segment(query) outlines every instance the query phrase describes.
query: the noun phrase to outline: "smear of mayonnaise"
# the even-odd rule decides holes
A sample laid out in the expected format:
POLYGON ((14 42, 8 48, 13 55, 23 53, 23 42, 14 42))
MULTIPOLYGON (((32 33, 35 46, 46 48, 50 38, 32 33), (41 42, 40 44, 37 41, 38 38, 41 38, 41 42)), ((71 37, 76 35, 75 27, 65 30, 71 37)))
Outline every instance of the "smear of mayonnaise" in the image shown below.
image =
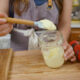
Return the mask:
POLYGON ((44 57, 45 62, 48 66, 49 67, 53 68, 57 68, 61 67, 64 63, 64 59, 63 54, 64 56, 64 51, 62 47, 56 47, 51 49, 45 50, 43 48, 42 52, 44 57))
POLYGON ((51 30, 56 30, 56 26, 52 21, 45 19, 43 20, 41 20, 37 22, 35 22, 35 26, 36 25, 40 28, 51 30))

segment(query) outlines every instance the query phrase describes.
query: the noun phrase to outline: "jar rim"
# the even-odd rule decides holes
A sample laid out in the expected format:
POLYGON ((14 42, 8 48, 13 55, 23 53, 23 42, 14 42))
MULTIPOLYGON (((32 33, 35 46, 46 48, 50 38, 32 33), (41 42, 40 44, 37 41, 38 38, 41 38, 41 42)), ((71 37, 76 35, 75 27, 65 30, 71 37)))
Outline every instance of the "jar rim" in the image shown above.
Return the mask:
POLYGON ((49 42, 52 43, 54 41, 55 42, 60 40, 61 38, 63 41, 63 37, 60 31, 56 30, 52 31, 46 31, 40 34, 39 38, 40 42, 44 42, 45 43, 49 42))

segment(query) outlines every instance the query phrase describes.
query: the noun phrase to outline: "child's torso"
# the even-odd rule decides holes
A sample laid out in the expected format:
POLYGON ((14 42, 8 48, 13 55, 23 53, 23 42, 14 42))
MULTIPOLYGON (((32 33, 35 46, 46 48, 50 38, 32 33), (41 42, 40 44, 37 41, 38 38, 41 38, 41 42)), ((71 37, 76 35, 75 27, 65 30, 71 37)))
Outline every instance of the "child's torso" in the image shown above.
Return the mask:
MULTIPOLYGON (((25 19, 29 20, 38 21, 42 19, 48 19, 52 21, 53 22, 55 22, 53 23, 57 25, 58 24, 58 20, 59 14, 58 9, 56 5, 54 0, 53 1, 53 7, 50 9, 48 9, 48 1, 44 0, 46 2, 43 3, 42 1, 43 4, 42 5, 38 5, 36 4, 37 2, 36 1, 41 1, 39 0, 29 0, 29 4, 28 9, 27 9, 23 12, 21 16, 18 16, 14 11, 14 17, 17 18, 25 19), (36 3, 35 4, 35 2, 36 2, 36 3)), ((16 28, 23 29, 27 29, 27 26, 25 25, 21 25, 17 24, 16 27, 16 28)), ((21 9, 23 6, 23 4, 21 4, 21 9)), ((39 3, 40 2, 38 2, 38 3, 39 3)))
MULTIPOLYGON (((45 1, 45 3, 41 2, 44 4, 38 6, 37 4, 36 6, 34 0, 29 0, 29 6, 28 10, 26 10, 21 14, 23 15, 19 16, 14 12, 14 17, 17 18, 25 19, 29 20, 38 21, 42 19, 46 19, 45 18, 50 20, 54 22, 54 24, 56 24, 57 26, 58 22, 59 13, 55 3, 54 0, 53 1, 53 8, 52 9, 48 9, 48 2, 45 1)), ((13 29, 12 33, 11 44, 11 48, 13 48, 15 50, 25 50, 30 48, 28 47, 32 47, 32 45, 36 46, 35 45, 33 41, 32 37, 35 39, 36 38, 36 40, 33 40, 36 41, 37 39, 35 36, 34 37, 32 33, 32 36, 31 36, 25 37, 24 34, 21 33, 16 31, 13 29), (30 37, 32 39, 31 44, 29 44, 30 42, 30 37)), ((27 31, 29 30, 26 30, 30 28, 26 28, 29 26, 19 24, 15 24, 14 26, 15 30, 17 27, 18 30, 25 29, 23 30, 27 31)), ((23 7, 23 3, 21 6, 22 6, 21 9, 23 7)), ((28 35, 27 32, 26 34, 28 35)), ((42 34, 42 31, 41 32, 42 34)))

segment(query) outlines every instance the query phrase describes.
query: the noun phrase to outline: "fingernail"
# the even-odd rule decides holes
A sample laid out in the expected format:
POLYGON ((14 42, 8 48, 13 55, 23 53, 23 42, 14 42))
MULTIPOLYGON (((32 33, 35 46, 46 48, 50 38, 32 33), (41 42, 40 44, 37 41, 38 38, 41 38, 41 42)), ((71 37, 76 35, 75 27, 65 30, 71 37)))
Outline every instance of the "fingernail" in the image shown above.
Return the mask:
POLYGON ((4 19, 0 19, 0 21, 6 22, 8 20, 4 19))

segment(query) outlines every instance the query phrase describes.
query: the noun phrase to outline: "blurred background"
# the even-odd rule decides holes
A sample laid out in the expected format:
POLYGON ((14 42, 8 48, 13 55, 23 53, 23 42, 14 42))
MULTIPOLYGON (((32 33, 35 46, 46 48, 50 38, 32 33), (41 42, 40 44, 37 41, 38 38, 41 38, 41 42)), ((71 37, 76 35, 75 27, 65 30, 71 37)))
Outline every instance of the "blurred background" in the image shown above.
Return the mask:
POLYGON ((80 28, 80 0, 73 0, 73 9, 71 17, 72 15, 72 27, 74 27, 77 26, 75 27, 79 26, 80 28))
POLYGON ((71 34, 69 40, 69 41, 76 40, 80 42, 80 0, 73 0, 73 5, 72 16, 71 14, 72 18, 71 29, 71 34))

